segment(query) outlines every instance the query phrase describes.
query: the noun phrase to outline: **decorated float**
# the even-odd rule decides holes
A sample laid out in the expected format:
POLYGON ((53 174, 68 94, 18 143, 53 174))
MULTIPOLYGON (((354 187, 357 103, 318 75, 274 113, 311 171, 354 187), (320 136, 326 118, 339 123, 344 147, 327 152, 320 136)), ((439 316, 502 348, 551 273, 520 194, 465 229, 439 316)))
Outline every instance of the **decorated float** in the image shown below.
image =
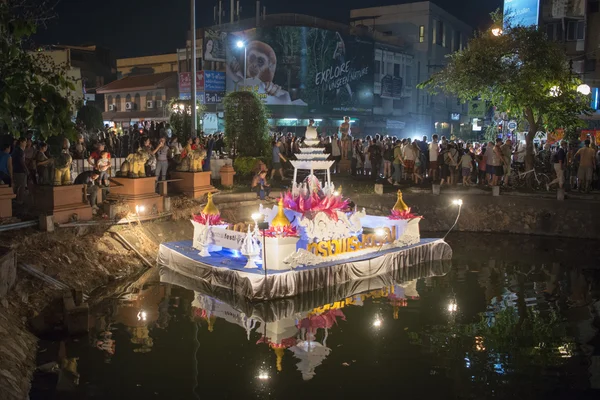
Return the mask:
MULTIPOLYGON (((281 195, 276 206, 269 208, 261 206, 257 213, 253 214, 254 224, 248 225, 242 230, 223 220, 210 193, 205 209, 191 221, 194 226, 193 240, 160 244, 158 265, 211 285, 234 290, 250 300, 263 300, 289 297, 305 292, 388 273, 400 267, 412 266, 437 260, 449 260, 453 254, 444 239, 421 239, 419 228, 420 217, 412 214, 398 190, 396 203, 387 216, 367 215, 364 209, 360 210, 344 197, 341 187, 335 187, 330 178, 331 161, 327 161, 322 148, 306 147, 294 162, 294 179, 291 189, 281 195), (308 176, 300 183, 295 183, 299 170, 309 170, 308 176), (325 179, 322 183, 316 175, 320 170, 325 179)), ((308 145, 317 144, 313 138, 307 138, 308 145)))

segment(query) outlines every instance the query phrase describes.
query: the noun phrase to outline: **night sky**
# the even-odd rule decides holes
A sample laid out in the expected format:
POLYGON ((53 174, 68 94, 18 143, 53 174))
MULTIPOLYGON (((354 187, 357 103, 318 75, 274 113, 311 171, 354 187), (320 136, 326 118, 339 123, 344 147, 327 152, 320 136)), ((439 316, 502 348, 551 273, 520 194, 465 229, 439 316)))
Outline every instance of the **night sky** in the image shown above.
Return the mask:
MULTIPOLYGON (((189 26, 189 0, 61 0, 56 8, 57 18, 49 22, 47 29, 40 29, 36 39, 39 44, 61 44, 78 45, 95 44, 112 49, 117 58, 169 53, 184 46, 187 30, 189 26)), ((300 1, 262 0, 261 5, 267 6, 267 14, 280 13, 299 13, 348 23, 350 9, 413 2, 409 0, 304 0, 300 1)), ((489 13, 502 5, 502 0, 436 0, 435 3, 474 27, 485 27, 489 22, 489 13)), ((212 25, 213 7, 218 0, 196 0, 197 18, 197 27, 212 25)), ((242 18, 254 16, 255 0, 241 0, 242 18)), ((228 7, 229 1, 223 3, 228 7)))

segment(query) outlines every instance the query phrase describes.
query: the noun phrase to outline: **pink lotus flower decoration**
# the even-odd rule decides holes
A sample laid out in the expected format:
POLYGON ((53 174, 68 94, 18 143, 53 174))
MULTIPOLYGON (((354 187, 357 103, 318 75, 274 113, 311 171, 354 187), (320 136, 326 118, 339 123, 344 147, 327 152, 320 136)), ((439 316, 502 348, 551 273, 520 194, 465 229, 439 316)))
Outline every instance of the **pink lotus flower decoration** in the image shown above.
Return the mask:
POLYGON ((265 343, 274 348, 278 347, 281 348, 288 348, 293 346, 297 344, 297 339, 294 337, 287 338, 282 340, 281 344, 273 343, 270 338, 263 336, 255 343, 258 344, 265 343))
POLYGON ((306 197, 299 195, 295 197, 288 191, 282 196, 283 204, 285 208, 301 213, 303 216, 310 213, 315 214, 322 212, 326 213, 332 220, 337 221, 337 211, 342 211, 348 208, 349 201, 341 198, 341 196, 336 196, 332 195, 320 197, 315 191, 306 197))
POLYGON ((422 219, 423 217, 410 213, 411 209, 409 207, 409 209, 405 211, 391 210, 391 215, 387 218, 394 220, 409 220, 413 219, 418 218, 422 219))
POLYGON ((287 226, 285 227, 270 227, 269 229, 265 230, 265 236, 268 237, 273 237, 280 236, 285 237, 298 236, 298 233, 296 227, 291 226, 287 226))
POLYGON ((203 213, 198 214, 193 216, 195 222, 197 222, 204 225, 206 224, 208 219, 208 225, 219 225, 223 223, 222 218, 221 220, 220 214, 212 215, 207 215, 203 213))

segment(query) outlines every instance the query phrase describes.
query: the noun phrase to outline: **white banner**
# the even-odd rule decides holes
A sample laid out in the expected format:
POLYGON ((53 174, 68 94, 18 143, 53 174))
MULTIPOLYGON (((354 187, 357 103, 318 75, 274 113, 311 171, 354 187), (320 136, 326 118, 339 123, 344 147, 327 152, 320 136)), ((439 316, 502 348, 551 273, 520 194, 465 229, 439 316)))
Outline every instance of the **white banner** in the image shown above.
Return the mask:
POLYGON ((235 250, 241 250, 242 244, 247 233, 238 232, 231 230, 226 229, 222 227, 218 227, 212 226, 211 231, 212 239, 211 244, 222 247, 235 250))

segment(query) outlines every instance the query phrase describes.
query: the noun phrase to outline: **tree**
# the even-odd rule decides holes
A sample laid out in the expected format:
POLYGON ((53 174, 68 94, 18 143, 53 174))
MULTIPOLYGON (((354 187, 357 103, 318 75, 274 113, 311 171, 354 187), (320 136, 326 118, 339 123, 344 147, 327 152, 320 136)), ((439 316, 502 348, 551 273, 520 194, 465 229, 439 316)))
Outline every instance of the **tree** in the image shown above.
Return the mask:
MULTIPOLYGON (((181 100, 174 98, 172 98, 167 106, 169 113, 170 111, 169 123, 174 133, 177 137, 180 143, 184 145, 191 136, 191 112, 190 108, 191 100, 181 100)), ((205 105, 197 101, 196 109, 197 111, 196 118, 197 116, 197 127, 201 126, 205 109, 205 105)))
POLYGON ((58 66, 47 58, 26 50, 24 45, 36 29, 36 20, 29 17, 27 12, 14 7, 14 2, 2 1, 0 5, 0 131, 17 136, 32 128, 44 136, 63 135, 70 137, 75 135, 71 103, 64 93, 74 89, 74 85, 67 79, 66 66, 58 66))
MULTIPOLYGON (((571 131, 582 125, 581 114, 589 112, 589 99, 576 91, 581 82, 572 74, 563 49, 560 44, 548 40, 544 32, 533 27, 510 26, 499 34, 499 28, 478 33, 464 50, 451 54, 447 66, 419 86, 434 92, 441 91, 458 96, 462 101, 468 101, 478 98, 489 102, 512 117, 525 122, 527 127, 526 142, 526 170, 534 169, 534 153, 533 140, 537 131, 559 128, 571 131)), ((496 27, 501 26, 502 16, 498 11, 491 14, 496 27)))
POLYGON ((226 95, 223 101, 225 117, 225 138, 228 145, 236 149, 236 154, 240 156, 259 157, 267 155, 269 147, 268 111, 256 93, 247 91, 241 92, 232 92, 226 95))
POLYGON ((78 124, 82 124, 86 130, 90 131, 94 131, 99 130, 103 128, 103 122, 102 113, 97 107, 90 105, 85 105, 78 110, 76 121, 78 124))

